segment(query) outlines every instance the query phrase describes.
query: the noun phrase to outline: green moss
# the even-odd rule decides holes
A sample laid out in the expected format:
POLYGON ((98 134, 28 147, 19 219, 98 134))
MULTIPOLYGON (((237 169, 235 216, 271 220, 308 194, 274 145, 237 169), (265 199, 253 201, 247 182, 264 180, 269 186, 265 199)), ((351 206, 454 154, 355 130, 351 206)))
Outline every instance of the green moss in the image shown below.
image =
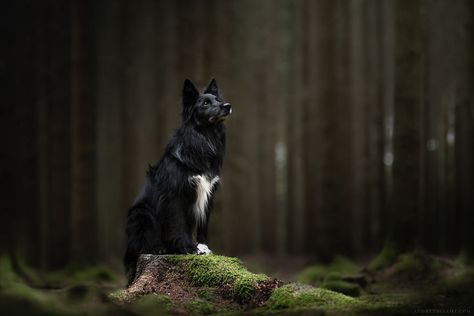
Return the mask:
POLYGON ((196 286, 221 286, 228 283, 231 286, 234 297, 240 301, 245 302, 249 300, 254 292, 258 282, 268 280, 268 277, 262 274, 254 274, 245 269, 239 259, 215 255, 199 256, 201 255, 185 255, 183 256, 170 256, 170 260, 184 265, 184 269, 192 284, 196 286))
POLYGON ((291 283, 274 290, 271 296, 267 302, 267 307, 272 310, 289 309, 318 306, 316 307, 341 310, 353 308, 361 307, 361 303, 350 297, 327 289, 317 288, 305 285, 291 283))
POLYGON ((343 256, 336 256, 331 263, 329 267, 329 272, 337 272, 343 274, 350 274, 358 272, 360 269, 360 267, 354 263, 354 262, 347 258, 343 256))
POLYGON ((340 281, 342 277, 340 273, 338 272, 331 272, 325 276, 324 281, 325 282, 336 281, 340 281))
POLYGON ((352 296, 359 296, 361 289, 358 284, 352 283, 342 280, 341 274, 337 272, 331 272, 325 277, 324 281, 320 287, 327 289, 347 295, 352 296))
POLYGON ((51 294, 32 288, 23 282, 23 281, 13 270, 10 259, 2 256, 0 259, 0 314, 19 315, 70 315, 75 313, 66 309, 60 302, 57 297, 51 294))
POLYGON ((396 293, 376 295, 364 295, 357 298, 353 298, 327 289, 313 287, 295 284, 290 284, 275 290, 267 303, 267 310, 263 310, 263 314, 285 314, 298 315, 302 314, 317 315, 387 315, 410 314, 416 307, 420 306, 420 300, 416 293, 396 293))
POLYGON ((298 274, 297 277, 298 282, 307 283, 314 285, 320 285, 327 276, 334 273, 341 274, 350 274, 358 272, 360 269, 360 267, 350 260, 343 256, 336 256, 330 264, 326 266, 321 264, 311 266, 305 269, 298 274))
POLYGON ((421 301, 419 295, 415 292, 407 291, 403 293, 391 293, 364 295, 359 298, 359 300, 363 305, 360 311, 370 312, 375 315, 385 315, 387 314, 392 315, 409 314, 413 313, 413 310, 420 306, 421 301))
POLYGON ((387 243, 380 253, 369 263, 368 268, 372 270, 379 270, 388 266, 395 262, 400 252, 395 245, 391 244, 392 243, 387 243))
POLYGON ((71 275, 72 278, 76 280, 87 281, 102 282, 100 281, 112 282, 116 281, 118 278, 115 272, 104 266, 91 266, 93 267, 88 267, 74 271, 71 275))
POLYGON ((131 307, 134 312, 139 315, 163 315, 168 313, 171 307, 171 302, 169 298, 163 295, 153 294, 149 294, 144 296, 143 296, 136 300, 131 307))
POLYGON ((214 301, 219 299, 218 295, 212 289, 205 287, 197 290, 197 293, 199 297, 208 301, 214 301))
POLYGON ((323 280, 328 272, 326 271, 328 270, 326 266, 320 265, 314 265, 306 268, 298 274, 296 278, 298 282, 307 283, 309 283, 315 285, 319 285, 323 280))
POLYGON ((408 275, 415 275, 419 273, 423 273, 428 268, 426 264, 425 259, 420 254, 416 252, 411 252, 413 253, 408 253, 400 255, 395 263, 392 268, 395 275, 399 275, 403 274, 408 275))
POLYGON ((9 258, 7 257, 2 257, 4 256, 0 257, 0 289, 4 289, 6 288, 13 283, 17 283, 19 280, 14 272, 9 258))
POLYGON ((118 303, 128 303, 132 301, 135 297, 135 295, 134 294, 130 294, 127 290, 123 289, 119 290, 117 290, 107 294, 107 298, 112 301, 118 303))
POLYGON ((455 268, 451 275, 440 282, 440 290, 451 294, 455 294, 463 293, 474 297, 474 267, 467 265, 457 263, 455 268))
POLYGON ((351 283, 340 280, 334 280, 332 281, 325 281, 322 286, 322 288, 328 289, 337 292, 347 295, 355 297, 360 295, 361 287, 357 284, 351 283))
POLYGON ((48 273, 42 276, 42 277, 47 284, 52 284, 58 286, 69 284, 74 284, 91 282, 96 283, 103 283, 116 282, 119 278, 116 273, 107 267, 100 265, 96 266, 71 266, 64 269, 48 273))
POLYGON ((199 299, 195 299, 197 300, 190 301, 185 304, 186 311, 187 310, 190 314, 191 315, 207 315, 216 312, 215 308, 212 304, 205 300, 199 299))
POLYGON ((474 254, 468 251, 464 250, 462 250, 459 255, 456 259, 456 262, 463 265, 473 266, 474 264, 474 254))

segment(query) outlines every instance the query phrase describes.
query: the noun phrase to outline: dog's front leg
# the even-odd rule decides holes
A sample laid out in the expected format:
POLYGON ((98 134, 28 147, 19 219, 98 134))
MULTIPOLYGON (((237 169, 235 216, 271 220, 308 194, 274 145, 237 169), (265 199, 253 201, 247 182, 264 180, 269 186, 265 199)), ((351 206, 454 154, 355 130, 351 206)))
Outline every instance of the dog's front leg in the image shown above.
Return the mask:
POLYGON ((168 205, 166 220, 164 227, 165 234, 167 241, 167 249, 169 253, 180 254, 189 254, 196 253, 196 246, 193 242, 193 235, 194 223, 193 219, 188 215, 190 206, 183 201, 178 199, 177 199, 168 205))
POLYGON ((181 254, 191 254, 196 253, 196 246, 193 242, 192 234, 191 233, 189 229, 185 229, 181 230, 175 230, 175 234, 172 242, 173 248, 172 253, 181 254))
POLYGON ((184 237, 182 237, 175 241, 176 246, 175 247, 175 252, 179 254, 193 254, 197 252, 196 246, 193 244, 192 239, 184 237))
POLYGON ((207 220, 206 223, 199 224, 197 228, 197 232, 196 237, 198 243, 197 246, 197 254, 208 254, 212 253, 212 252, 207 245, 208 241, 207 237, 208 225, 207 220))

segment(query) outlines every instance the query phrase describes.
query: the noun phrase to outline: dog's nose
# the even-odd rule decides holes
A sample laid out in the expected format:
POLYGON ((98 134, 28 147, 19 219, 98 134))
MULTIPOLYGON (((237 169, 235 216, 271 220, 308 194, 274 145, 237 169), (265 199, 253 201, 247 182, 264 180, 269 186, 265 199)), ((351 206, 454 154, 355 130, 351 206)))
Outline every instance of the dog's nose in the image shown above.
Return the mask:
POLYGON ((226 103, 222 104, 222 107, 225 109, 229 109, 231 106, 231 104, 229 103, 226 103))

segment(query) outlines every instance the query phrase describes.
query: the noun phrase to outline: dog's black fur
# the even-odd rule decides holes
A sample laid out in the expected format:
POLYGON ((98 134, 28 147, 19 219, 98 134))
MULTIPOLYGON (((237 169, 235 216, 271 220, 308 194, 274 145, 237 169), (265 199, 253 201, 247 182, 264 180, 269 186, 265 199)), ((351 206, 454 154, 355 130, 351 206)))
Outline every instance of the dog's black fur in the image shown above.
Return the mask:
POLYGON ((182 126, 177 130, 169 143, 161 160, 155 165, 150 167, 145 179, 145 183, 135 202, 128 212, 127 232, 127 246, 124 258, 124 263, 130 283, 135 273, 136 262, 140 254, 181 254, 196 253, 196 243, 207 244, 207 228, 213 198, 217 185, 212 188, 205 211, 207 216, 203 222, 199 221, 194 212, 194 205, 197 198, 196 183, 192 181, 193 176, 200 175, 212 179, 219 175, 223 160, 225 145, 225 130, 223 121, 231 112, 230 104, 225 102, 220 98, 216 81, 212 79, 202 95, 198 92, 190 80, 184 82, 182 105, 182 126))

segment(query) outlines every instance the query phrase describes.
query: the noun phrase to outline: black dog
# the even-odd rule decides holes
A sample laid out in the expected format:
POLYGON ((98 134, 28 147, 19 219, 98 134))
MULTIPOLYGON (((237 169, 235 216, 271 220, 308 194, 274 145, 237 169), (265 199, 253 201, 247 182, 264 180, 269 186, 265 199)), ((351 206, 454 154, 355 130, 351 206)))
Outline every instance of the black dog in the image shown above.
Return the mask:
POLYGON ((150 168, 146 176, 145 183, 135 202, 128 212, 127 232, 127 247, 124 259, 124 263, 130 283, 135 274, 136 262, 140 254, 203 254, 211 252, 207 246, 207 230, 212 202, 219 180, 219 174, 223 160, 225 144, 225 130, 223 122, 227 116, 231 114, 231 106, 219 97, 216 81, 212 79, 202 95, 198 92, 190 80, 185 80, 183 92, 182 126, 177 130, 166 148, 164 155, 158 163, 150 168))

